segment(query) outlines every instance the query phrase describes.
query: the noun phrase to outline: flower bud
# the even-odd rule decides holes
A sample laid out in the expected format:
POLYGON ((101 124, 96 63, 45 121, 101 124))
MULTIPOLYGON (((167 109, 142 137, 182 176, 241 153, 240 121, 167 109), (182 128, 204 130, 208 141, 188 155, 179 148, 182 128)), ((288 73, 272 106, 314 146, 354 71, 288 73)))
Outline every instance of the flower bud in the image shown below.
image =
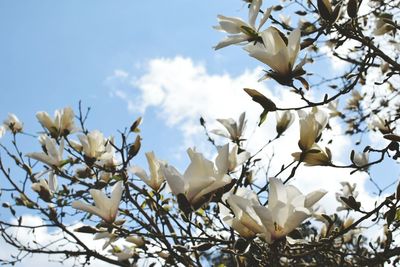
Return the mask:
POLYGON ((357 17, 358 7, 358 1, 356 0, 349 0, 347 6, 347 13, 351 19, 352 17, 353 19, 357 17))
POLYGON ((329 0, 318 0, 317 2, 318 8, 318 12, 319 10, 320 15, 324 20, 329 21, 331 20, 332 10, 332 6, 329 0))
POLYGON ((145 242, 146 241, 142 238, 144 237, 136 236, 131 235, 133 236, 128 236, 125 240, 134 244, 138 247, 140 247, 144 246, 145 242))

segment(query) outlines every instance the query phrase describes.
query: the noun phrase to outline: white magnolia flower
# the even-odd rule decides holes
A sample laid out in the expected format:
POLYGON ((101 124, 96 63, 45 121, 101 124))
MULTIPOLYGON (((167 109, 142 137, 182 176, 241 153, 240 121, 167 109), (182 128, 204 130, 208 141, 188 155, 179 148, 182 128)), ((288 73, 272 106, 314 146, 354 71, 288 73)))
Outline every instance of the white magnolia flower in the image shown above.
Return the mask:
POLYGON ((312 206, 322 198, 328 191, 320 190, 314 191, 306 195, 304 195, 295 187, 291 185, 284 185, 280 179, 274 178, 270 178, 268 202, 268 206, 254 205, 253 208, 256 213, 259 217, 264 227, 264 232, 259 235, 270 243, 287 235, 302 223, 303 221, 311 216, 313 212, 312 206))
POLYGON ((256 236, 257 233, 264 233, 264 228, 260 219, 255 212, 253 208, 254 205, 259 205, 259 202, 257 194, 251 190, 244 188, 239 188, 235 193, 231 192, 223 197, 229 205, 234 215, 233 217, 230 213, 230 210, 221 204, 219 205, 221 214, 223 217, 223 221, 237 232, 238 232, 240 236, 247 238, 256 236))
POLYGON ((369 154, 368 152, 365 152, 361 153, 355 153, 353 159, 353 163, 358 167, 362 167, 368 164, 369 162, 369 154))
POLYGON ((211 130, 211 133, 228 138, 230 138, 233 142, 237 142, 241 140, 243 134, 246 127, 245 111, 240 116, 237 122, 233 119, 232 118, 224 119, 217 119, 218 123, 219 122, 225 127, 226 131, 224 130, 217 129, 211 130))
POLYGON ((389 127, 388 128, 389 122, 388 124, 389 120, 388 118, 384 116, 382 117, 374 114, 370 123, 370 127, 373 129, 378 129, 382 134, 386 134, 391 133, 391 131, 389 127))
POLYGON ((113 145, 114 143, 114 139, 115 138, 111 137, 105 141, 105 148, 103 152, 98 158, 98 165, 106 167, 112 168, 118 165, 119 163, 116 157, 115 153, 115 149, 113 145))
POLYGON ((260 34, 263 41, 263 43, 252 43, 247 45, 244 49, 248 52, 250 56, 255 58, 272 68, 273 72, 271 73, 267 73, 266 76, 270 76, 274 78, 279 82, 286 85, 291 78, 304 74, 302 67, 306 62, 304 58, 300 65, 294 66, 297 56, 300 50, 300 44, 301 30, 297 29, 291 32, 286 43, 278 29, 270 27, 260 34))
POLYGON ((331 164, 332 156, 331 152, 328 148, 322 149, 319 145, 315 144, 308 150, 302 152, 298 152, 292 153, 292 155, 296 161, 300 161, 304 162, 306 166, 326 166, 331 164))
POLYGON ((126 261, 133 257, 136 254, 135 251, 134 247, 123 246, 125 247, 122 250, 118 247, 117 246, 113 246, 113 248, 110 252, 115 256, 116 256, 118 261, 126 261))
POLYGON ((52 197, 54 192, 56 192, 57 188, 57 178, 54 172, 50 172, 49 175, 49 180, 47 181, 44 179, 40 179, 40 181, 32 184, 31 188, 36 192, 46 201, 50 202, 51 198, 52 197))
POLYGON ((242 151, 238 154, 238 147, 235 143, 230 151, 229 148, 229 143, 225 144, 225 145, 218 148, 218 154, 215 160, 215 161, 219 175, 223 176, 224 175, 235 170, 238 166, 242 165, 250 156, 250 153, 246 151, 242 151))
POLYGON ((7 119, 6 118, 3 122, 3 125, 7 131, 8 130, 15 134, 23 131, 23 125, 22 123, 15 114, 11 113, 9 113, 7 119))
MULTIPOLYGON (((239 166, 240 166, 247 161, 250 157, 250 153, 246 151, 241 151, 239 154, 238 151, 239 147, 237 145, 233 145, 233 148, 230 150, 228 158, 228 172, 232 172, 233 171, 239 166)), ((219 149, 225 150, 224 149, 229 146, 229 144, 227 144, 223 146, 219 149)), ((224 153, 219 153, 218 157, 219 156, 220 157, 224 156, 224 153)))
POLYGON ((255 26, 256 20, 262 4, 262 0, 253 0, 249 8, 249 22, 247 23, 240 18, 221 16, 223 15, 218 15, 218 19, 219 25, 213 28, 227 33, 231 35, 229 35, 214 47, 216 50, 230 45, 235 44, 241 43, 247 41, 253 41, 257 39, 259 34, 260 29, 265 23, 269 17, 272 11, 272 7, 267 9, 259 23, 258 27, 255 26))
POLYGON ((336 193, 336 200, 342 205, 338 207, 337 206, 337 211, 347 210, 351 210, 350 209, 346 203, 340 197, 349 198, 351 195, 355 200, 358 195, 358 192, 354 189, 356 189, 356 185, 354 182, 352 186, 349 182, 341 182, 342 188, 340 193, 336 193))
POLYGON ((276 113, 275 111, 276 116, 276 120, 277 122, 276 126, 276 130, 279 136, 289 128, 293 122, 295 117, 293 112, 289 111, 279 112, 278 110, 276 113))
POLYGON ((268 205, 267 207, 260 205, 257 195, 252 191, 247 189, 239 188, 236 193, 230 192, 226 197, 226 201, 229 205, 234 215, 229 214, 229 210, 220 204, 221 215, 224 215, 223 220, 235 230, 243 237, 252 237, 257 235, 263 238, 266 242, 270 243, 287 235, 302 223, 303 221, 311 216, 313 212, 312 206, 327 193, 323 190, 314 191, 304 196, 296 187, 289 185, 284 185, 281 180, 274 178, 270 178, 268 205))
POLYGON ((61 138, 59 147, 56 140, 46 135, 42 135, 39 137, 39 141, 45 149, 45 151, 43 152, 38 152, 28 153, 26 156, 42 162, 50 166, 54 166, 59 167, 63 165, 64 163, 63 158, 64 144, 64 140, 65 139, 61 138))
POLYGON ((105 239, 105 243, 104 243, 102 248, 103 250, 105 249, 111 244, 117 240, 118 240, 118 236, 115 232, 115 230, 114 229, 111 233, 105 228, 99 228, 100 232, 96 233, 93 238, 93 240, 105 239))
POLYGON ((73 208, 88 212, 96 215, 102 218, 105 222, 110 223, 114 222, 116 218, 123 191, 123 184, 121 180, 114 185, 111 195, 111 198, 108 198, 105 193, 100 190, 92 189, 89 191, 93 198, 95 206, 79 201, 75 201, 71 204, 73 208))
POLYGON ((71 133, 75 132, 77 130, 74 124, 74 116, 75 116, 73 111, 71 107, 67 107, 61 110, 56 110, 54 114, 54 119, 51 118, 47 112, 37 112, 36 115, 37 118, 43 127, 47 129, 51 134, 54 137, 62 136, 66 136, 71 133))
POLYGON ((161 168, 162 165, 166 165, 166 162, 157 159, 153 151, 145 153, 148 163, 150 172, 150 176, 149 177, 145 170, 138 166, 134 166, 129 169, 129 171, 136 175, 155 191, 158 191, 160 188, 165 179, 164 174, 161 168))
POLYGON ((199 208, 210 200, 212 193, 231 182, 231 177, 227 175, 230 168, 229 153, 229 147, 226 145, 218 150, 218 155, 215 162, 216 168, 215 168, 214 163, 204 158, 203 155, 190 148, 187 151, 190 158, 191 162, 182 176, 173 166, 162 166, 165 178, 173 194, 177 196, 183 194, 194 210, 199 208))
POLYGON ((299 146, 302 151, 306 151, 312 148, 312 147, 321 134, 323 129, 325 128, 329 120, 328 114, 324 111, 315 107, 314 107, 310 113, 306 113, 305 111, 301 110, 298 111, 300 126, 300 135, 299 146))
POLYGON ((90 132, 86 135, 79 135, 78 137, 81 143, 82 147, 82 149, 86 157, 91 158, 97 159, 99 157, 105 152, 106 144, 107 140, 106 140, 101 132, 97 130, 93 130, 95 131, 90 132))

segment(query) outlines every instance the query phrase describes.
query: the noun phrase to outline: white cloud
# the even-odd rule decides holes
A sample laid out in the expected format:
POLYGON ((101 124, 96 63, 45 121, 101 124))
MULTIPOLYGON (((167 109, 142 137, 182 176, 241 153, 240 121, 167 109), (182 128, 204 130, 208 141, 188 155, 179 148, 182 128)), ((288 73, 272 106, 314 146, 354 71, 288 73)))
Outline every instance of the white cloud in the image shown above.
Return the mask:
MULTIPOLYGON (((176 152, 184 154, 184 149, 189 146, 195 146, 209 155, 214 155, 198 122, 201 115, 205 118, 210 130, 220 126, 214 119, 231 117, 236 119, 242 111, 246 111, 248 120, 247 137, 249 141, 246 148, 253 153, 275 136, 275 114, 269 114, 266 122, 260 127, 256 126, 261 109, 242 89, 246 87, 257 89, 275 102, 279 107, 292 107, 299 103, 299 97, 291 92, 287 87, 277 86, 273 88, 268 88, 265 83, 256 82, 262 74, 261 69, 247 70, 237 77, 233 77, 226 73, 220 74, 209 74, 204 64, 194 63, 191 59, 178 56, 174 58, 162 58, 150 60, 146 65, 144 74, 139 77, 130 76, 129 83, 124 83, 119 87, 111 86, 114 95, 126 101, 129 110, 133 112, 143 112, 146 120, 146 112, 150 109, 156 113, 164 121, 166 126, 175 127, 184 137, 181 144, 170 144, 175 146, 179 146, 181 150, 176 152)), ((323 188, 330 192, 321 202, 329 212, 334 212, 337 204, 334 193, 340 190, 340 181, 357 182, 361 200, 372 208, 375 199, 365 191, 364 186, 368 178, 366 174, 358 172, 350 176, 350 170, 320 167, 302 167, 296 173, 294 183, 304 192, 308 192, 314 189, 323 188)), ((291 153, 299 150, 297 146, 299 135, 299 122, 295 122, 282 139, 272 142, 259 157, 263 157, 262 167, 259 172, 261 180, 266 178, 262 171, 266 171, 267 160, 273 156, 273 163, 268 174, 272 175, 278 171, 282 164, 289 164, 292 160, 291 153)), ((349 137, 341 135, 342 129, 338 121, 332 120, 331 124, 334 130, 325 132, 323 143, 333 140, 332 144, 328 145, 333 153, 335 162, 342 163, 349 163, 349 155, 352 143, 349 137)), ((114 75, 108 79, 121 84, 120 79, 114 75)), ((220 144, 224 140, 217 138, 220 144)))

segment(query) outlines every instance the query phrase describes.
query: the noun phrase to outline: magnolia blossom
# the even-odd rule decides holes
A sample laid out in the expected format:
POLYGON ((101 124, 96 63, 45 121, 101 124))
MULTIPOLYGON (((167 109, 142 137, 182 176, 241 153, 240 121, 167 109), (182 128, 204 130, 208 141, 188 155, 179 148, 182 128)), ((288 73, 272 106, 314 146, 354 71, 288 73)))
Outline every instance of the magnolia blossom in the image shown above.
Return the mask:
POLYGON ((391 129, 390 131, 388 120, 389 121, 387 117, 382 117, 377 115, 373 115, 372 119, 370 123, 370 127, 374 129, 377 129, 383 134, 391 133, 391 129))
POLYGON ((115 230, 114 229, 111 233, 105 228, 100 228, 98 233, 95 234, 93 238, 93 240, 97 240, 104 239, 106 240, 102 248, 103 250, 105 249, 111 244, 117 240, 118 240, 118 236, 115 232, 115 230))
POLYGON ((32 184, 31 188, 40 195, 43 200, 50 202, 51 198, 52 197, 54 192, 56 192, 57 188, 57 178, 54 172, 50 172, 49 176, 49 180, 47 181, 44 179, 40 179, 40 181, 32 184))
POLYGON ((23 124, 22 123, 15 114, 11 113, 9 113, 7 119, 6 119, 3 121, 3 125, 5 129, 10 131, 14 134, 21 132, 22 132, 23 128, 23 124))
POLYGON ((295 117, 293 113, 294 112, 288 111, 281 112, 277 111, 276 113, 275 111, 276 116, 276 120, 277 122, 276 126, 276 130, 279 136, 289 128, 293 122, 295 117))
MULTIPOLYGON (((229 143, 217 149, 219 151, 217 158, 219 157, 225 159, 217 159, 216 162, 218 163, 223 162, 227 159, 229 161, 225 163, 223 163, 228 165, 228 170, 225 172, 233 172, 237 167, 242 165, 244 163, 250 158, 250 153, 246 151, 241 151, 239 154, 239 148, 237 145, 233 145, 232 149, 229 152, 228 159, 227 157, 226 159, 225 152, 228 147, 229 147, 229 143)), ((221 167, 217 169, 224 171, 226 169, 225 168, 221 166, 221 167)), ((222 176, 225 173, 221 173, 222 176)))
POLYGON ((300 126, 300 135, 299 146, 302 151, 306 151, 312 148, 312 147, 321 134, 323 129, 325 128, 328 122, 329 118, 327 113, 320 109, 314 107, 310 113, 306 113, 305 111, 301 110, 298 111, 300 126))
POLYGON ((230 138, 233 142, 237 142, 241 140, 244 131, 246 127, 245 111, 240 116, 237 122, 233 119, 232 118, 224 119, 217 119, 218 123, 219 122, 225 127, 226 131, 218 129, 211 130, 211 133, 228 138, 230 138))
POLYGON ((42 135, 39 137, 39 141, 45 149, 45 151, 43 152, 38 152, 28 153, 26 156, 42 162, 50 166, 53 166, 60 167, 64 164, 63 157, 64 144, 64 140, 65 139, 61 138, 59 147, 56 140, 46 135, 42 135))
POLYGON ((113 246, 113 248, 110 252, 115 256, 116 256, 118 261, 126 261, 133 257, 136 253, 133 247, 124 246, 123 250, 116 246, 113 246))
POLYGON ((296 187, 289 185, 284 185, 280 179, 274 178, 270 178, 268 202, 268 207, 260 205, 257 195, 252 191, 247 189, 239 188, 236 193, 231 192, 226 198, 226 201, 229 205, 234 215, 227 214, 227 209, 220 205, 221 213, 226 216, 222 219, 242 236, 246 237, 261 236, 266 242, 270 243, 287 235, 297 227, 314 212, 312 208, 314 204, 322 198, 327 192, 323 190, 314 191, 304 196, 296 187))
POLYGON ((272 26, 260 34, 263 42, 253 43, 247 45, 244 49, 248 52, 250 56, 255 58, 272 68, 273 72, 267 73, 265 77, 270 76, 274 78, 279 82, 286 85, 291 78, 304 74, 302 67, 306 62, 305 58, 298 66, 294 67, 295 62, 300 49, 300 44, 301 30, 297 29, 291 32, 286 43, 279 30, 273 27, 272 26))
POLYGON ((231 35, 229 35, 214 47, 216 50, 233 44, 241 43, 247 41, 252 41, 258 39, 258 33, 260 29, 265 23, 269 17, 272 10, 272 8, 268 8, 264 13, 263 18, 261 19, 258 27, 254 26, 263 0, 253 0, 249 8, 249 22, 247 23, 240 18, 230 17, 219 15, 218 16, 219 25, 213 28, 227 33, 231 35))
POLYGON ((353 163, 358 167, 363 167, 369 163, 369 154, 368 152, 364 152, 362 153, 355 153, 353 159, 353 163))
POLYGON ((101 132, 97 130, 95 130, 85 135, 79 135, 78 137, 81 143, 82 147, 82 149, 86 157, 96 159, 102 155, 105 151, 106 140, 101 132))
POLYGON ((158 191, 160 188, 165 179, 164 174, 161 168, 161 165, 166 165, 166 162, 157 159, 155 156, 153 151, 145 153, 148 162, 150 173, 150 178, 147 174, 145 170, 138 166, 134 166, 128 170, 137 176, 141 179, 149 186, 155 191, 158 191))
POLYGON ((259 205, 259 202, 257 194, 251 190, 244 188, 238 188, 236 193, 231 192, 223 197, 228 204, 234 215, 233 217, 230 213, 230 210, 221 204, 219 205, 221 213, 223 216, 223 221, 237 232, 238 232, 240 236, 247 238, 256 236, 257 233, 264 233, 264 228, 260 219, 255 212, 253 208, 254 205, 259 205))
POLYGON ((292 155, 296 161, 300 161, 304 162, 306 166, 326 166, 331 164, 332 156, 331 151, 327 147, 323 149, 315 143, 308 151, 304 152, 298 152, 292 153, 292 155))
POLYGON ((98 165, 106 167, 112 168, 118 165, 119 162, 118 161, 115 154, 115 147, 113 146, 114 142, 114 138, 112 137, 109 138, 109 139, 105 141, 105 148, 103 152, 98 158, 98 165))
POLYGON ((303 221, 311 216, 313 212, 312 206, 322 198, 328 191, 320 190, 314 191, 306 195, 304 195, 295 187, 291 185, 284 185, 280 179, 274 178, 270 178, 268 202, 268 206, 254 205, 253 208, 256 213, 259 217, 264 227, 264 232, 259 235, 269 243, 270 243, 287 235, 302 223, 303 221))
POLYGON ((71 107, 67 107, 61 110, 56 110, 54 114, 54 119, 51 118, 48 113, 42 111, 35 114, 37 118, 43 127, 49 131, 53 137, 62 136, 66 136, 71 133, 75 132, 76 130, 74 123, 74 116, 75 116, 73 111, 71 107))
POLYGON ((302 151, 293 153, 292 154, 295 160, 304 162, 308 166, 322 165, 323 166, 330 165, 332 157, 331 151, 327 148, 322 149, 319 145, 316 144, 321 135, 323 130, 326 126, 329 120, 328 114, 324 111, 314 106, 310 113, 300 110, 298 111, 300 126, 300 139, 298 143, 299 146, 302 151))
POLYGON ((336 193, 336 200, 342 205, 338 207, 337 206, 337 211, 347 210, 351 210, 350 209, 347 205, 341 198, 341 197, 348 198, 351 196, 352 197, 355 199, 358 195, 358 192, 354 189, 356 189, 356 185, 354 182, 352 186, 349 182, 344 182, 344 181, 340 183, 342 186, 341 192, 340 193, 336 193))
POLYGON ((121 180, 114 185, 111 195, 111 198, 108 198, 105 193, 100 190, 93 189, 89 190, 90 193, 94 200, 95 206, 79 201, 75 201, 71 204, 73 208, 88 212, 96 215, 102 218, 105 222, 109 223, 113 223, 115 220, 118 212, 119 204, 121 200, 123 188, 123 184, 121 180))
POLYGON ((187 151, 190 158, 191 162, 182 176, 174 167, 166 165, 162 167, 166 180, 173 194, 177 196, 183 194, 194 210, 197 209, 210 200, 212 193, 231 182, 231 177, 226 174, 232 166, 229 160, 229 148, 228 144, 219 149, 215 164, 209 160, 205 159, 203 155, 190 148, 187 151))

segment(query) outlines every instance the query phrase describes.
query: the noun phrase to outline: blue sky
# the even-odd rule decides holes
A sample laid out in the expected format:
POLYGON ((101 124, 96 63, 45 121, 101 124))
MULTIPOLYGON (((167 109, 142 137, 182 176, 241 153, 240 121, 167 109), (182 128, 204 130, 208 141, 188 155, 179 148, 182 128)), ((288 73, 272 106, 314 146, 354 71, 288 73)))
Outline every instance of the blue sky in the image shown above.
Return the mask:
MULTIPOLYGON (((234 5, 229 0, 213 1, 192 1, 175 0, 171 1, 56 1, 12 1, 0 3, 0 32, 2 41, 0 45, 0 84, 3 96, 0 102, 0 114, 3 119, 9 111, 15 113, 24 121, 27 130, 38 129, 34 115, 37 111, 42 110, 52 113, 54 109, 70 106, 77 108, 79 100, 92 108, 89 125, 110 134, 130 124, 135 118, 135 114, 127 113, 126 106, 121 104, 121 99, 109 97, 109 89, 105 81, 117 69, 131 70, 137 65, 153 58, 168 57, 182 55, 205 63, 209 71, 219 73, 228 71, 234 74, 243 71, 243 60, 253 62, 243 55, 232 59, 228 56, 235 51, 229 48, 224 51, 224 57, 219 57, 212 47, 223 35, 215 32, 211 26, 216 24, 216 15, 222 12, 239 14, 247 8, 241 3, 234 5)), ((152 118, 143 127, 151 127, 152 118)), ((139 74, 143 70, 137 67, 135 71, 139 74)))
MULTIPOLYGON (((208 146, 197 123, 200 115, 205 115, 212 127, 217 127, 216 118, 225 117, 237 118, 242 111, 247 111, 251 116, 249 129, 253 129, 261 109, 242 92, 242 87, 268 89, 270 96, 286 104, 295 103, 288 91, 274 83, 257 83, 256 81, 262 74, 258 63, 250 58, 237 47, 230 47, 217 52, 211 48, 225 35, 212 29, 217 22, 217 14, 247 18, 247 9, 243 1, 221 0, 177 0, 141 1, 115 0, 23 1, 0 1, 0 89, 2 93, 0 100, 0 120, 4 119, 10 111, 14 113, 24 122, 25 130, 35 133, 41 129, 35 119, 35 113, 42 110, 52 114, 55 109, 71 106, 77 111, 78 101, 92 108, 88 126, 92 129, 99 129, 107 135, 117 135, 117 129, 128 127, 140 115, 144 116, 142 131, 144 137, 142 153, 154 149, 157 155, 184 169, 186 160, 185 147, 197 145, 212 157, 214 151, 208 146)), ((348 160, 346 148, 350 148, 350 140, 331 134, 337 142, 338 159, 348 160)), ((297 147, 298 125, 292 128, 292 143, 286 155, 277 156, 278 160, 287 158, 297 147)), ((252 134, 256 140, 265 140, 275 133, 265 126, 260 132, 252 134)), ((39 147, 30 140, 24 142, 24 151, 29 152, 39 147)), ((323 186, 338 189, 338 180, 331 179, 323 186)), ((349 171, 339 170, 337 179, 345 179, 349 171)), ((311 178, 303 183, 304 188, 317 183, 311 178)), ((311 168, 304 168, 304 173, 298 174, 308 178, 311 168)), ((136 162, 146 169, 146 163, 140 159, 136 162)), ((360 174, 358 181, 365 182, 366 176, 360 174)), ((270 116, 267 122, 274 123, 274 116, 270 116)), ((320 173, 325 170, 315 169, 320 173)), ((252 143, 249 148, 257 146, 252 143)), ((333 172, 326 175, 334 176, 333 172)))

